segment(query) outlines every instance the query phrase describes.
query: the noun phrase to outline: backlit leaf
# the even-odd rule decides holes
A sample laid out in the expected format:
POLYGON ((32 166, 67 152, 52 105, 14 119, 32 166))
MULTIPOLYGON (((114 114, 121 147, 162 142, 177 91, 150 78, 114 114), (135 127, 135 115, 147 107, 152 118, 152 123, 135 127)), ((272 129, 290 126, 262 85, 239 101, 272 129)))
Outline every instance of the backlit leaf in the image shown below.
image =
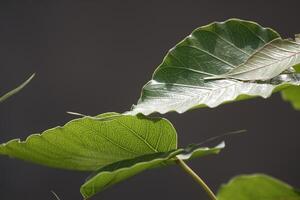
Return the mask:
POLYGON ((256 174, 254 175, 245 175, 234 178, 227 184, 222 186, 217 195, 218 200, 300 200, 300 192, 294 188, 283 182, 269 176, 260 174, 256 174))
MULTIPOLYGON (((300 86, 291 86, 281 92, 282 96, 283 99, 290 102, 294 108, 294 109, 299 110, 300 110, 300 86)), ((296 72, 300 73, 300 65, 298 65, 294 67, 296 71, 296 72)))
POLYGON ((93 171, 109 164, 117 162, 121 160, 130 159, 147 154, 162 152, 167 152, 177 148, 177 136, 176 131, 170 122, 161 118, 154 118, 150 119, 140 116, 127 116, 116 113, 105 113, 93 118, 89 117, 82 118, 71 121, 62 127, 57 127, 46 131, 41 134, 35 134, 30 136, 24 141, 17 139, 8 142, 4 144, 0 145, 0 154, 2 154, 17 158, 52 167, 77 170, 93 171))
POLYGON ((177 158, 185 160, 192 158, 200 157, 212 154, 217 154, 224 146, 223 142, 216 147, 212 148, 206 148, 200 147, 196 145, 191 146, 185 149, 179 149, 163 153, 158 153, 150 154, 139 157, 132 159, 121 161, 101 168, 90 177, 87 181, 81 188, 81 192, 84 198, 88 198, 105 189, 115 184, 131 177, 145 170, 153 168, 166 166, 174 163, 177 158))

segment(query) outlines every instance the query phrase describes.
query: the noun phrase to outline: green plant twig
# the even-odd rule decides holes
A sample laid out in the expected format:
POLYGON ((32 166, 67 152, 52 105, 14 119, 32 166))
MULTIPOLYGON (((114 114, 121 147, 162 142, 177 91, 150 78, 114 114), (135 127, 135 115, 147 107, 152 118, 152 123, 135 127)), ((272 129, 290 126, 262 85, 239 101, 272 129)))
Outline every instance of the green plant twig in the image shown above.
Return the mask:
POLYGON ((51 192, 57 200, 61 200, 57 194, 53 191, 51 191, 51 192))
POLYGON ((179 166, 195 180, 205 191, 207 193, 211 200, 217 200, 217 199, 213 192, 212 191, 204 181, 183 161, 184 160, 178 159, 177 158, 176 162, 179 166))
POLYGON ((7 93, 2 96, 0 96, 0 103, 1 103, 18 92, 21 90, 34 78, 35 74, 32 74, 28 79, 16 88, 7 93))

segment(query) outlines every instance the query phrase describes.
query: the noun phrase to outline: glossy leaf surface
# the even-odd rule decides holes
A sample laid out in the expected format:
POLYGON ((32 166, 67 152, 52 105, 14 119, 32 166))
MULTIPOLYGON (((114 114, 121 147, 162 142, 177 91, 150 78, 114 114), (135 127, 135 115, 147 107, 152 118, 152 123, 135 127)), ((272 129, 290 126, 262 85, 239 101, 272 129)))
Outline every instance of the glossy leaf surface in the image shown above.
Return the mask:
POLYGON ((234 101, 246 96, 259 96, 265 98, 269 97, 273 91, 286 84, 299 85, 299 75, 285 74, 292 66, 300 62, 300 52, 299 37, 294 41, 281 39, 279 35, 271 29, 263 27, 255 23, 247 21, 233 19, 220 23, 214 23, 197 29, 191 34, 169 51, 163 61, 155 71, 151 80, 143 87, 141 96, 137 104, 133 106, 131 114, 141 113, 148 115, 154 112, 165 113, 171 111, 175 111, 182 113, 190 109, 197 107, 215 107, 223 103, 234 101))
POLYGON ((224 78, 231 78, 235 79, 248 81, 259 80, 267 80, 271 79, 275 77, 284 71, 287 70, 300 62, 300 42, 299 45, 296 41, 288 40, 283 40, 279 38, 268 43, 248 58, 246 62, 229 71, 227 74, 223 75, 224 78))

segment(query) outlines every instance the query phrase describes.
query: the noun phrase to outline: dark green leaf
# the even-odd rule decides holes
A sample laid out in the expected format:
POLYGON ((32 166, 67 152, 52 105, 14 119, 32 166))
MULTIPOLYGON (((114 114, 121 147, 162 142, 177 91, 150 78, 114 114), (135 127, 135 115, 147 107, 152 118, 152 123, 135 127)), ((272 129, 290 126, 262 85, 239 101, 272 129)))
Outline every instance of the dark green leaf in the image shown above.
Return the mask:
POLYGON ((142 93, 137 105, 133 106, 132 110, 130 114, 142 113, 146 115, 156 112, 163 113, 174 111, 181 113, 196 107, 215 107, 223 103, 258 96, 265 98, 269 97, 273 91, 286 85, 299 85, 300 81, 299 76, 290 73, 286 74, 293 65, 300 62, 300 51, 299 38, 294 41, 281 39, 279 35, 274 31, 268 28, 264 28, 253 22, 245 21, 236 19, 232 19, 225 22, 211 24, 197 29, 191 34, 169 51, 163 61, 155 71, 151 80, 143 88, 142 93))
POLYGON ((117 162, 99 169, 96 173, 94 173, 81 188, 81 192, 84 198, 88 198, 105 189, 115 184, 131 177, 145 170, 158 167, 166 166, 174 163, 177 158, 184 160, 190 159, 191 158, 200 157, 212 154, 217 154, 224 146, 223 144, 213 148, 202 148, 196 145, 183 149, 173 150, 168 152, 162 153, 158 153, 150 154, 123 161, 117 162))
POLYGON ((233 179, 227 184, 221 187, 218 193, 218 200, 300 200, 300 192, 285 183, 266 175, 258 174, 253 175, 249 175, 239 176, 233 179))
POLYGON ((24 141, 16 139, 4 144, 0 145, 0 153, 9 156, 53 167, 77 170, 95 170, 107 165, 113 163, 123 160, 135 158, 147 154, 162 152, 167 152, 177 148, 177 136, 176 131, 170 122, 161 118, 153 118, 151 119, 140 116, 131 116, 121 115, 117 113, 107 113, 94 117, 86 117, 74 120, 61 127, 57 127, 46 131, 41 134, 35 134, 30 136, 24 141))
POLYGON ((13 90, 0 97, 0 103, 4 101, 15 94, 21 90, 34 78, 35 74, 32 74, 28 79, 19 86, 13 90))

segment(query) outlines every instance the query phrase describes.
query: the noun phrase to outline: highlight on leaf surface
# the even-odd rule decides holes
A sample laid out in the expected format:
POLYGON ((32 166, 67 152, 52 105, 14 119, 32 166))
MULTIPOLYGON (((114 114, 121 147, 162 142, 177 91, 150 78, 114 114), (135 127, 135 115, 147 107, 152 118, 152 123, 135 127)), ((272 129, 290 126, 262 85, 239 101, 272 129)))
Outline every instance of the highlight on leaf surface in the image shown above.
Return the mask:
POLYGON ((258 96, 265 98, 269 97, 273 92, 283 88, 288 85, 299 85, 300 81, 300 76, 295 73, 291 73, 290 68, 299 63, 300 63, 300 49, 299 36, 294 40, 282 39, 278 33, 269 28, 265 28, 256 23, 237 19, 231 19, 224 22, 216 22, 196 29, 191 34, 169 51, 163 61, 155 71, 151 80, 143 87, 140 99, 137 104, 132 107, 130 114, 142 113, 148 115, 155 112, 164 113, 172 111, 182 113, 190 109, 208 106, 209 107, 215 107, 223 103, 258 96))
POLYGON ((186 160, 190 159, 219 153, 221 149, 225 147, 225 143, 221 143, 221 144, 215 147, 211 148, 207 148, 201 147, 197 145, 192 145, 184 149, 178 149, 167 152, 160 152, 146 155, 127 160, 120 161, 104 167, 96 171, 81 187, 80 191, 84 198, 88 198, 105 189, 115 184, 131 177, 145 170, 158 167, 162 167, 174 164, 176 159, 186 160))
POLYGON ((17 93, 21 90, 34 78, 35 74, 32 74, 28 79, 16 88, 11 91, 7 93, 2 96, 0 96, 0 103, 4 102, 6 100, 10 97, 17 93))
POLYGON ((285 183, 281 181, 266 175, 260 174, 255 174, 253 175, 243 175, 233 178, 229 183, 222 186, 219 191, 217 196, 218 200, 300 200, 300 192, 296 189, 285 183))

